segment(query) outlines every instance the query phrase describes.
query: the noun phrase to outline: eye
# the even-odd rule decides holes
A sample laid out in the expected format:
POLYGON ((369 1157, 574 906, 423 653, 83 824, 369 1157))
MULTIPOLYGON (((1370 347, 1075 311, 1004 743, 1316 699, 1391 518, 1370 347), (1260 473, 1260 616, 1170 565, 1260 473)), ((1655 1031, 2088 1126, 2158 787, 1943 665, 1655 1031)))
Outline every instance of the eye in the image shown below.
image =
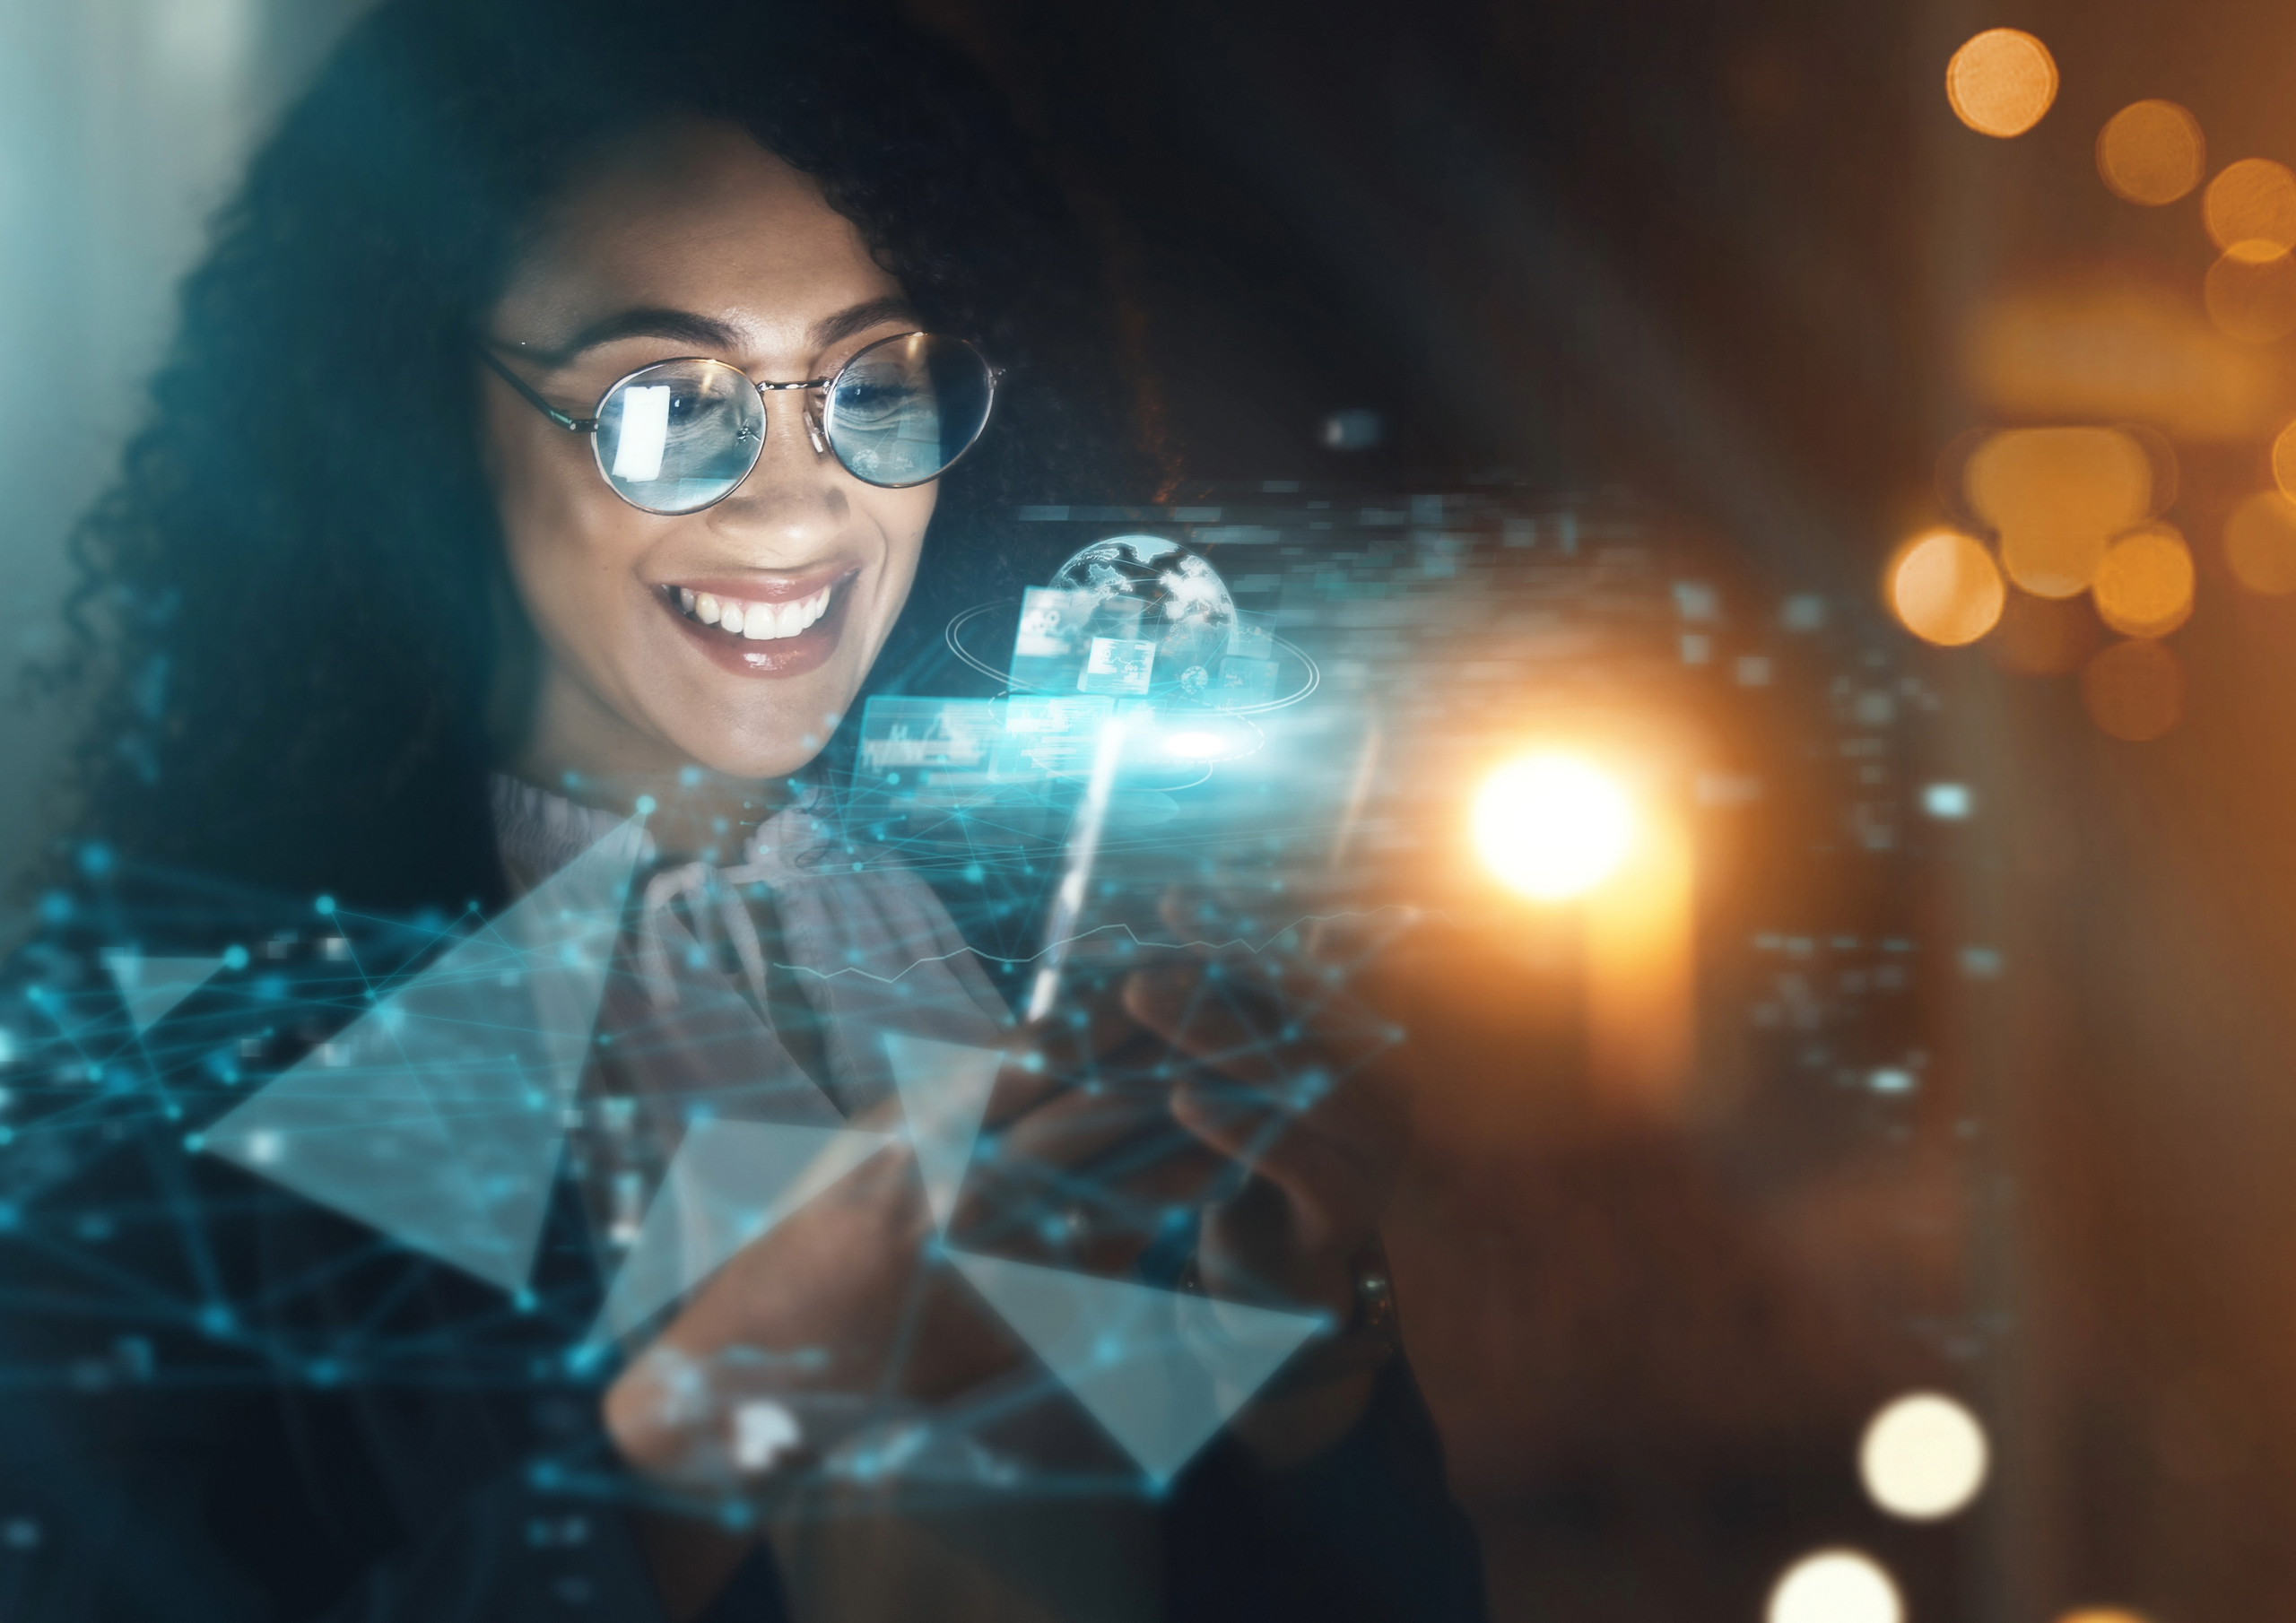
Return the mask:
POLYGON ((672 388, 669 404, 669 414, 673 420, 695 417, 725 409, 723 397, 693 386, 682 385, 672 388))
POLYGON ((914 392, 904 381, 881 378, 864 378, 842 381, 837 387, 834 404, 839 411, 857 415, 878 413, 897 410, 913 397, 914 392))

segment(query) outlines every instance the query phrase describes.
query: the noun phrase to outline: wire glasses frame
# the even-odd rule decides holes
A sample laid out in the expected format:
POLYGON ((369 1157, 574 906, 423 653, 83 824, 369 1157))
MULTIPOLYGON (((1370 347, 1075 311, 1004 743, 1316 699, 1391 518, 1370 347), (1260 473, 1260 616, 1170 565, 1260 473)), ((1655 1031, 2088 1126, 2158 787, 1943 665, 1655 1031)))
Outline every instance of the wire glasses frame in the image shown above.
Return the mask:
POLYGON ((969 452, 987 426, 1002 375, 968 341, 915 332, 879 340, 858 352, 831 376, 795 381, 757 381, 730 363, 704 356, 653 362, 618 379, 603 392, 590 417, 574 417, 552 405, 481 340, 480 358, 525 400, 561 429, 589 435, 601 477, 621 499, 651 515, 675 516, 701 510, 730 497, 753 470, 763 448, 767 393, 803 391, 806 438, 816 456, 831 455, 857 479, 878 488, 902 490, 935 480, 969 452))

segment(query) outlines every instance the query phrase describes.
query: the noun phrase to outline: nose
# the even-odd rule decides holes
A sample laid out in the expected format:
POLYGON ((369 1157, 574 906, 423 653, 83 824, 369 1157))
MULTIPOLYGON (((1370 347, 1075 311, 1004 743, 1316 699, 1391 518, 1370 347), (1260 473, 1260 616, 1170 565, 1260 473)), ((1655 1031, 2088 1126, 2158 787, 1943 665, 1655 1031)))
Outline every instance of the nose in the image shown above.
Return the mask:
POLYGON ((819 556, 846 522, 850 508, 845 471, 820 437, 810 391, 762 391, 765 419, 759 459, 734 494, 709 510, 714 529, 754 545, 761 540, 770 542, 770 553, 759 560, 770 566, 807 563, 819 556))

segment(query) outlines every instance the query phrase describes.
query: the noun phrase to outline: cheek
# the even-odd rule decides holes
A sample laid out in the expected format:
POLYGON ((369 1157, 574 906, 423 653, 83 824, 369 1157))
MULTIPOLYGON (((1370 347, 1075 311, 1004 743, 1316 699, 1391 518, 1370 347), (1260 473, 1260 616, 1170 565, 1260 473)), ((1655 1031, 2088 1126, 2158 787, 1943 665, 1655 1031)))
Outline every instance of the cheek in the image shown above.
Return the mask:
POLYGON ((509 562, 521 601, 547 645, 586 664, 584 642, 610 623, 596 602, 642 549, 643 538, 630 521, 640 516, 615 499, 595 475, 587 438, 552 430, 538 432, 524 421, 503 421, 499 404, 490 414, 486 464, 493 486, 509 562))
POLYGON ((880 492, 872 515, 885 542, 877 602, 880 619, 873 648, 881 646, 908 599, 922 555, 926 531, 935 508, 937 485, 927 485, 912 490, 880 492))

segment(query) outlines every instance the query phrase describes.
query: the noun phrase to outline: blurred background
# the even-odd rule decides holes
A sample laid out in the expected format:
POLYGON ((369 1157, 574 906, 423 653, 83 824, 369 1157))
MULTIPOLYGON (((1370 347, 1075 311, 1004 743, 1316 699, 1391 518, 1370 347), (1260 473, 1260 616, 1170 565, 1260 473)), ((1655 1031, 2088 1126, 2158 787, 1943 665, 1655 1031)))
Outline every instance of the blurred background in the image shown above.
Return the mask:
MULTIPOLYGON (((2249 1, 1853 4, 1824 0, 1167 4, 918 0, 915 9, 984 61, 1060 159, 1107 241, 1190 501, 1323 498, 1370 515, 1481 558, 1529 610, 1488 634, 1564 650, 1554 668, 1613 673, 1603 715, 1674 764, 1640 789, 1639 827, 1666 832, 1606 882, 1539 901, 1502 884, 1505 864, 1364 857, 1459 904, 1396 953, 1390 987, 1427 1056, 1419 1162, 1390 1236, 1413 1351, 1483 1540, 1500 1618, 1775 1619, 1775 1623, 2260 1618, 2296 1611, 2296 18, 2249 1)), ((7 492, 0 648, 36 658, 56 638, 69 522, 102 486, 170 323, 170 291, 247 152, 357 6, 347 0, 4 0, 0 20, 0 472, 7 492)), ((1407 768, 1466 847, 1474 792, 1561 690, 1528 676, 1445 691, 1459 747, 1407 768)), ((18 869, 60 815, 39 785, 66 718, 35 705, 0 716, 0 859, 18 869)))

